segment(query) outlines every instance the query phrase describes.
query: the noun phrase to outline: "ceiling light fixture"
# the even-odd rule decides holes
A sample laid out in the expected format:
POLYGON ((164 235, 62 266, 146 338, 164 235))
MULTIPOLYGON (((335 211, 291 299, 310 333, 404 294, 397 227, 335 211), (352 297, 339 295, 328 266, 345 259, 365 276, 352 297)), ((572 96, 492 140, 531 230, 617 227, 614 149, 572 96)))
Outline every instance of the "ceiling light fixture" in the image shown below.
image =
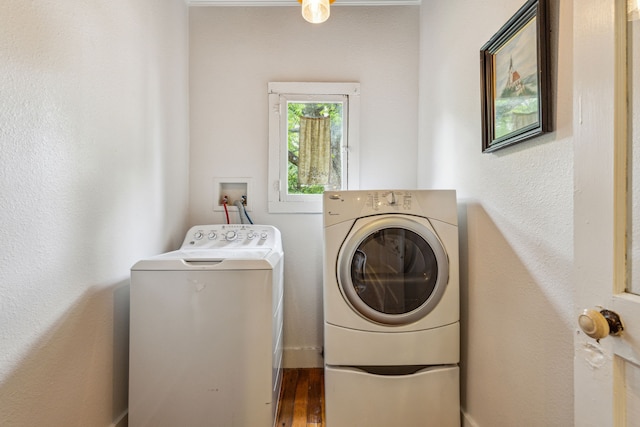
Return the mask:
POLYGON ((334 2, 334 0, 298 0, 302 5, 302 15, 305 20, 311 23, 320 23, 325 22, 329 18, 330 14, 330 4, 334 2))

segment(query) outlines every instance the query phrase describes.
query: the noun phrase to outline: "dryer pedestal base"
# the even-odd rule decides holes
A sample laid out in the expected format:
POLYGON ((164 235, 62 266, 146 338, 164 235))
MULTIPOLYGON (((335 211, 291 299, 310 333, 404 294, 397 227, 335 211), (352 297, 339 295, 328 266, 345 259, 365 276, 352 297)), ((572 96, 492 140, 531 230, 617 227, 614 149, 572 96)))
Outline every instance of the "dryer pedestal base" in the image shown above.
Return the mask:
POLYGON ((378 427, 401 426, 430 427, 460 427, 459 388, 459 367, 454 365, 429 367, 410 375, 380 375, 372 374, 356 368, 325 366, 326 410, 326 425, 332 427, 378 427))
POLYGON ((431 329, 400 333, 385 333, 365 331, 340 327, 325 322, 325 345, 324 352, 325 364, 332 366, 380 366, 433 365, 458 364, 460 352, 460 330, 459 321, 449 325, 431 329))

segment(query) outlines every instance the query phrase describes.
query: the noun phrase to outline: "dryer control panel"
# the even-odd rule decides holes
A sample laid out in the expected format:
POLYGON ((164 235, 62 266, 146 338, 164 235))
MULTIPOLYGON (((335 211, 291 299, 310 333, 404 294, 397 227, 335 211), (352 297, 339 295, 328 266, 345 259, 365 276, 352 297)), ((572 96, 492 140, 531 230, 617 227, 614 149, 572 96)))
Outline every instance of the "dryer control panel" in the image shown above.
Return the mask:
POLYGON ((415 215, 435 219, 457 225, 457 213, 456 194, 455 190, 409 190, 391 189, 387 190, 358 190, 328 191, 323 194, 323 213, 324 227, 341 222, 374 215, 395 214, 415 215))
POLYGON ((182 245, 181 249, 207 249, 228 248, 232 249, 253 248, 271 249, 276 247, 279 240, 278 235, 278 231, 275 227, 267 225, 226 224, 224 225, 201 225, 192 227, 187 233, 182 245))
POLYGON ((369 192, 366 206, 376 211, 384 207, 395 207, 401 210, 411 210, 412 196, 412 192, 408 191, 397 191, 389 190, 391 191, 379 192, 369 192))

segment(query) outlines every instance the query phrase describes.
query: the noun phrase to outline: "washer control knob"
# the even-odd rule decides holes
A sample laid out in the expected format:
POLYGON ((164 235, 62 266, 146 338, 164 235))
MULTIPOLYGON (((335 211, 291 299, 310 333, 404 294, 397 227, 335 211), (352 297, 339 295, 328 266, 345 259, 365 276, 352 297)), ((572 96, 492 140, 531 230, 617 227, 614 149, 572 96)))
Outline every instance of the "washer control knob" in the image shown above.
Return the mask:
POLYGON ((194 233, 194 237, 196 240, 200 240, 204 237, 204 233, 202 231, 198 231, 194 233))
POLYGON ((254 239, 256 236, 256 234, 254 232, 250 231, 249 233, 248 231, 247 238, 250 240, 254 239))
POLYGON ((235 240, 237 237, 237 232, 235 231, 227 231, 225 234, 225 236, 226 240, 231 241, 235 240))
POLYGON ((215 240, 217 236, 216 232, 214 231, 210 231, 208 234, 208 239, 211 240, 215 240))
POLYGON ((260 236, 261 240, 266 240, 268 236, 268 233, 266 232, 261 232, 260 236))

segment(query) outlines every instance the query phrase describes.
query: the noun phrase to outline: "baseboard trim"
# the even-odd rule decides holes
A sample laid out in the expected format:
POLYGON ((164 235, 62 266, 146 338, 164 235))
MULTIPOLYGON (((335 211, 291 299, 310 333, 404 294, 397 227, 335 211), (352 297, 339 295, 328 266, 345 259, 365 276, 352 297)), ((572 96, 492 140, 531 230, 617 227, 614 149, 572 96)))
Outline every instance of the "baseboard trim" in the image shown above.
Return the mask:
POLYGON ((118 417, 109 427, 128 427, 128 410, 127 410, 118 417))
POLYGON ((462 427, 479 427, 479 425, 463 410, 461 410, 462 420, 462 427))
POLYGON ((316 368, 323 367, 322 348, 320 347, 291 347, 287 348, 284 348, 283 365, 284 368, 316 368))

